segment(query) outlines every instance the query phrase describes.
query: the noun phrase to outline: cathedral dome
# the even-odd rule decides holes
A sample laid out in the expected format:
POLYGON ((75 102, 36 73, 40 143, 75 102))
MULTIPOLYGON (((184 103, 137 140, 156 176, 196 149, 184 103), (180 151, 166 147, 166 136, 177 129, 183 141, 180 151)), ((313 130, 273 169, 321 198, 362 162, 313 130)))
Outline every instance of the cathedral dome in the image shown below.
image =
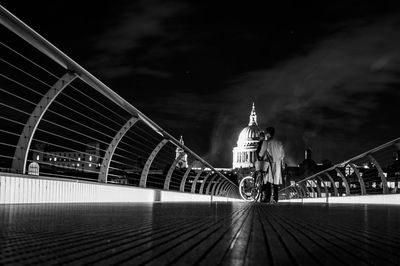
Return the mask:
MULTIPOLYGON (((243 129, 240 133, 238 139, 238 145, 241 144, 245 144, 243 143, 249 142, 258 141, 259 137, 260 130, 258 126, 255 123, 254 125, 248 126, 243 129)), ((243 145, 239 145, 241 146, 243 145)))
POLYGON ((252 146, 256 144, 259 138, 260 129, 259 128, 257 122, 257 115, 256 115, 254 103, 253 102, 252 110, 251 112, 248 126, 246 127, 240 132, 237 143, 238 147, 252 146))

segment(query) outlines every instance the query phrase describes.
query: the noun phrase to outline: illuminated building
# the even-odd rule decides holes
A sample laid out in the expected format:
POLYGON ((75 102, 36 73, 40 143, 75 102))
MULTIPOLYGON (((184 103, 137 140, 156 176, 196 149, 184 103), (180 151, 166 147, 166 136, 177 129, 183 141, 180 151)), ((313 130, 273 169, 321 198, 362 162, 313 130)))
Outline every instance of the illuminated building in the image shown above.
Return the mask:
POLYGON ((96 142, 97 143, 89 143, 87 144, 85 152, 54 151, 35 151, 33 154, 33 160, 40 163, 44 163, 44 165, 52 166, 64 169, 64 171, 93 171, 100 168, 100 144, 96 142))
POLYGON ((255 161, 256 155, 257 144, 259 140, 259 134, 261 131, 258 126, 257 121, 257 117, 255 109, 254 102, 252 108, 250 115, 248 127, 246 127, 240 132, 237 143, 237 147, 233 147, 233 160, 232 167, 233 169, 238 168, 248 168, 253 167, 255 161))

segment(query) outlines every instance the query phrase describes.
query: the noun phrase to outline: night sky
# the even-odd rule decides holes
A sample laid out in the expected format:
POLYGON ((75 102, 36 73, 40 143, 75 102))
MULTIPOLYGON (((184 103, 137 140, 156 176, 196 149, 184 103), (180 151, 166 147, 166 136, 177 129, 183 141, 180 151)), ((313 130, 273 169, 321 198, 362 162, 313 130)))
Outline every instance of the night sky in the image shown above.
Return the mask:
POLYGON ((276 137, 284 142, 288 165, 296 165, 302 161, 305 148, 312 148, 314 161, 328 160, 337 163, 394 139, 400 136, 399 112, 400 96, 400 9, 395 1, 377 1, 372 4, 365 1, 318 1, 306 4, 301 1, 264 1, 264 5, 243 1, 236 3, 229 1, 111 1, 70 1, 1 1, 2 5, 26 23, 170 133, 178 138, 183 135, 186 145, 216 167, 230 167, 232 163, 232 150, 242 129, 248 124, 251 105, 255 103, 259 126, 264 129, 268 126, 276 127, 276 137))

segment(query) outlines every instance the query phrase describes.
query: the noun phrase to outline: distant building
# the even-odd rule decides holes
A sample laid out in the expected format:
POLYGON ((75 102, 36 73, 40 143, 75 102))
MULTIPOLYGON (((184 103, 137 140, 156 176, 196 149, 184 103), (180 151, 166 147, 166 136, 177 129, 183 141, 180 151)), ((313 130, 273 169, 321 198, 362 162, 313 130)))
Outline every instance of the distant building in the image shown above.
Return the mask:
POLYGON ((237 146, 233 148, 233 160, 232 167, 233 169, 238 168, 249 168, 253 167, 256 158, 256 154, 257 144, 259 140, 259 135, 261 131, 257 123, 257 117, 254 102, 252 108, 250 115, 248 127, 246 127, 240 132, 237 143, 237 146))
POLYGON ((317 163, 312 159, 312 150, 309 148, 305 150, 305 158, 299 165, 299 173, 302 178, 305 178, 314 174, 317 173, 318 169, 317 163))
POLYGON ((42 150, 36 150, 33 154, 33 162, 43 163, 43 166, 51 167, 51 166, 64 169, 65 172, 72 171, 78 171, 85 172, 94 171, 100 169, 100 144, 96 142, 87 144, 85 152, 56 151, 45 151, 45 147, 41 147, 42 150))
MULTIPOLYGON (((177 146, 176 150, 176 154, 175 159, 176 159, 183 154, 183 155, 177 164, 177 167, 180 168, 188 168, 188 164, 187 155, 183 149, 177 146)), ((184 145, 183 137, 181 135, 180 138, 179 142, 183 145, 184 145)))

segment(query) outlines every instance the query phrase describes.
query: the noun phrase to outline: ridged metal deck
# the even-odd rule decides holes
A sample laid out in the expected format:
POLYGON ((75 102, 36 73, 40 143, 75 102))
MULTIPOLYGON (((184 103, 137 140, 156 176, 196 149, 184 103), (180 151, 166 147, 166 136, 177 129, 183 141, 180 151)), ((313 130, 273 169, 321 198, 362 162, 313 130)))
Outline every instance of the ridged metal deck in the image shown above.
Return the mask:
POLYGON ((154 265, 399 265, 400 229, 400 206, 363 205, 289 204, 282 203, 275 205, 244 203, 155 203, 153 204, 42 204, 20 205, 0 205, 0 265, 7 265, 154 265))

